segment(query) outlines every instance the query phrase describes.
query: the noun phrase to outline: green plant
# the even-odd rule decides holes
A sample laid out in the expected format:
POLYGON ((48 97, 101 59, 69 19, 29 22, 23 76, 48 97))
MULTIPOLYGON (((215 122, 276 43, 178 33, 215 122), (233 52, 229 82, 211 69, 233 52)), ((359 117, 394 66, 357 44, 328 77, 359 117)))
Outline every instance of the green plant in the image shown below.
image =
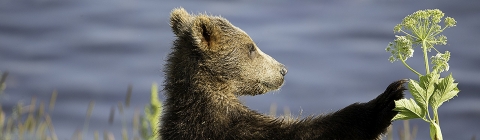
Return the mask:
POLYGON ((410 70, 420 77, 418 81, 410 79, 408 84, 409 90, 414 99, 402 99, 395 102, 396 106, 394 110, 399 111, 399 114, 394 117, 393 120, 405 120, 417 118, 422 119, 430 124, 430 135, 433 140, 443 140, 438 115, 438 108, 445 102, 457 95, 459 91, 451 73, 444 78, 440 78, 440 73, 449 70, 449 66, 448 62, 450 58, 450 52, 446 50, 443 54, 437 50, 434 45, 447 45, 447 37, 440 34, 447 28, 456 26, 456 21, 450 17, 443 18, 444 27, 439 25, 445 13, 437 9, 429 10, 420 10, 412 14, 405 17, 402 22, 394 27, 394 33, 403 33, 404 35, 396 35, 394 42, 390 42, 386 50, 392 54, 389 59, 392 62, 399 60, 410 70), (413 56, 414 48, 418 46, 422 48, 425 65, 425 74, 423 75, 412 68, 406 63, 407 59, 413 56), (433 49, 437 54, 431 57, 429 63, 428 54, 433 49), (432 70, 429 69, 432 65, 432 70))
POLYGON ((159 118, 161 117, 162 105, 158 98, 158 87, 156 83, 153 83, 151 89, 151 99, 150 104, 145 106, 145 117, 142 116, 140 120, 142 124, 142 128, 140 130, 141 135, 143 139, 151 140, 160 139, 158 135, 156 134, 159 132, 160 128, 160 123, 159 118), (150 129, 147 127, 150 126, 150 129))

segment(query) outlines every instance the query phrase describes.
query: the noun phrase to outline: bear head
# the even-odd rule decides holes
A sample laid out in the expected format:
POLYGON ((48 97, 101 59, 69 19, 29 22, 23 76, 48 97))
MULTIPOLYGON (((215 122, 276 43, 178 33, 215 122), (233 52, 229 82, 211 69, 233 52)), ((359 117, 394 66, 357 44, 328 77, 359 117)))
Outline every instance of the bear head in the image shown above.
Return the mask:
POLYGON ((226 90, 237 95, 255 95, 278 89, 284 84, 284 77, 287 72, 285 66, 261 51, 249 36, 245 32, 238 28, 222 17, 205 15, 203 14, 195 15, 191 15, 182 8, 176 8, 171 13, 170 24, 173 31, 177 38, 174 42, 174 47, 166 66, 167 68, 166 72, 169 79, 175 79, 174 83, 187 83, 187 87, 197 90, 226 90))

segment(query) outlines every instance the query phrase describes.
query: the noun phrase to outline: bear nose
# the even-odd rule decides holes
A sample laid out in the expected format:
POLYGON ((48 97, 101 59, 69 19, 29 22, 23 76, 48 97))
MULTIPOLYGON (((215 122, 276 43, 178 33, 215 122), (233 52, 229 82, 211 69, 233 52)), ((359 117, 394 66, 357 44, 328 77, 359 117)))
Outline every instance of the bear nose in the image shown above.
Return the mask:
POLYGON ((285 76, 287 74, 288 70, 284 67, 283 66, 280 72, 282 75, 283 76, 285 76))

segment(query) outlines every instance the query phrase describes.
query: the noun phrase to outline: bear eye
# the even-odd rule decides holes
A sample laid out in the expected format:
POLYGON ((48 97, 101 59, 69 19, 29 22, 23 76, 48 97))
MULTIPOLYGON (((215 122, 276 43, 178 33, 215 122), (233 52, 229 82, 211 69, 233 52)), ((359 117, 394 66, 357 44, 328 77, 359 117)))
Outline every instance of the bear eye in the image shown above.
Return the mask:
POLYGON ((248 48, 249 46, 249 56, 250 58, 254 58, 255 57, 257 53, 256 54, 256 49, 255 45, 251 44, 249 44, 248 48))

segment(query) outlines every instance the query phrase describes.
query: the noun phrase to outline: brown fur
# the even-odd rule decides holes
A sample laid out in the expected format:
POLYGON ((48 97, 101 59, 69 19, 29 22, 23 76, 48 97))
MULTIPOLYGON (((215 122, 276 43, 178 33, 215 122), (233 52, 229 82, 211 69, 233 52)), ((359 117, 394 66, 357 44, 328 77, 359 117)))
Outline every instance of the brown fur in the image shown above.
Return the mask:
POLYGON ((177 38, 174 42, 172 50, 168 57, 167 63, 165 67, 166 79, 164 83, 164 88, 166 97, 164 113, 162 117, 162 127, 160 134, 163 139, 171 140, 188 139, 243 139, 247 140, 258 139, 377 139, 391 123, 391 119, 398 113, 392 110, 395 106, 394 101, 403 98, 404 80, 395 82, 388 86, 385 92, 367 103, 355 103, 336 112, 321 116, 311 117, 296 121, 288 121, 263 115, 247 108, 238 100, 237 96, 263 94, 270 91, 279 89, 282 85, 287 71, 283 65, 260 50, 245 32, 234 26, 225 19, 220 17, 201 14, 197 15, 191 15, 182 8, 172 10, 170 21, 171 26, 177 38))

